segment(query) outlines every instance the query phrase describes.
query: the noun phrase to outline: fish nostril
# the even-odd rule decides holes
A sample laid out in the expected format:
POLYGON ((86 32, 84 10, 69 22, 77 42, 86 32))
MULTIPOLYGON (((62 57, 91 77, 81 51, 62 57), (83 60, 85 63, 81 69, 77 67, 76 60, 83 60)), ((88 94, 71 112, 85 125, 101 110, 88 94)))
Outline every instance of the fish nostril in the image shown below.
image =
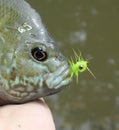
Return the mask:
POLYGON ((60 53, 57 53, 56 55, 56 59, 58 59, 60 61, 65 61, 65 57, 60 53))

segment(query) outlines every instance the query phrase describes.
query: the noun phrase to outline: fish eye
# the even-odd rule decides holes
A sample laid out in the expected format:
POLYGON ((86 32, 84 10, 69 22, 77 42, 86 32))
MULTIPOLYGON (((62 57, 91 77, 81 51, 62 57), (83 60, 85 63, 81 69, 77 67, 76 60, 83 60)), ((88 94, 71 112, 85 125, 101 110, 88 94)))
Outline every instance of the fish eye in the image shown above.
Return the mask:
POLYGON ((83 69, 83 65, 80 65, 79 68, 81 71, 83 69))
POLYGON ((42 48, 36 47, 31 50, 31 54, 35 60, 39 61, 43 61, 47 59, 47 54, 42 48))

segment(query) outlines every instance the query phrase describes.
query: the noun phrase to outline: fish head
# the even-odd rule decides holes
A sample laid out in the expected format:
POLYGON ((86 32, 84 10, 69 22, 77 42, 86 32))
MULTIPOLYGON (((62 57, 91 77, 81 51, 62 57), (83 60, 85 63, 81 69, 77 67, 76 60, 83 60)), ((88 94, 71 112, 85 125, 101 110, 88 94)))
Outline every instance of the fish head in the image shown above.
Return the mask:
POLYGON ((70 83, 71 79, 70 78, 70 68, 66 58, 62 55, 55 45, 55 41, 50 37, 48 32, 43 24, 40 16, 26 1, 22 0, 0 0, 0 18, 1 16, 0 23, 0 87, 0 104, 15 103, 21 103, 33 100, 37 98, 44 97, 55 93, 59 91, 70 83))

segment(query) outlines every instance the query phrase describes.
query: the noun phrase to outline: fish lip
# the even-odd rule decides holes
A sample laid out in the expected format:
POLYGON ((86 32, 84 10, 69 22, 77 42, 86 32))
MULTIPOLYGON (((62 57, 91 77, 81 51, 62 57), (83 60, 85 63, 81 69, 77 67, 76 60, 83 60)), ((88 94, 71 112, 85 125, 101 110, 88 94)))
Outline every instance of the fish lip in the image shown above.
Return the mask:
POLYGON ((44 76, 44 80, 46 84, 49 89, 56 89, 60 88, 64 86, 67 86, 70 82, 71 81, 70 74, 70 69, 69 65, 65 63, 66 64, 61 64, 63 65, 59 67, 56 71, 52 73, 48 73, 44 76))

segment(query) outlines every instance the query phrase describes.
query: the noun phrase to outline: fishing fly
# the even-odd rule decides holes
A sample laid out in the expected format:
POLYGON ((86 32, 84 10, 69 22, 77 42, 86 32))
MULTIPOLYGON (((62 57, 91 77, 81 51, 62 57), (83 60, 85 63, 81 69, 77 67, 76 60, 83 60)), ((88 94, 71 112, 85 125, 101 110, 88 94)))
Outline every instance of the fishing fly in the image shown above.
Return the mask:
POLYGON ((81 51, 79 56, 78 54, 77 54, 75 50, 73 50, 74 54, 74 56, 75 60, 74 61, 72 57, 70 61, 69 59, 70 69, 70 77, 72 78, 74 75, 76 78, 77 84, 78 82, 79 73, 83 72, 87 70, 88 70, 91 75, 95 78, 97 78, 95 76, 89 68, 88 65, 88 61, 84 60, 81 54, 81 51))

